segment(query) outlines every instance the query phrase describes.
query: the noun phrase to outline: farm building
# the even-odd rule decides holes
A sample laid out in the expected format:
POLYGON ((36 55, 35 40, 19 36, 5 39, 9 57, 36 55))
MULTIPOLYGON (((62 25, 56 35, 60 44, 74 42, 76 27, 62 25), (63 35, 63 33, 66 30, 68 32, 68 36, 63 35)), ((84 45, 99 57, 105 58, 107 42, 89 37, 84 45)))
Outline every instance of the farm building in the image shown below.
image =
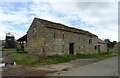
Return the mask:
POLYGON ((98 36, 95 35, 89 32, 84 30, 71 27, 69 27, 65 25, 58 23, 53 22, 46 20, 38 18, 35 18, 32 23, 30 27, 27 32, 27 33, 28 34, 23 37, 19 39, 17 40, 19 41, 27 42, 26 43, 24 48, 26 49, 24 50, 28 52, 31 54, 45 55, 49 55, 60 54, 58 55, 65 54, 94 54, 98 53, 98 36))

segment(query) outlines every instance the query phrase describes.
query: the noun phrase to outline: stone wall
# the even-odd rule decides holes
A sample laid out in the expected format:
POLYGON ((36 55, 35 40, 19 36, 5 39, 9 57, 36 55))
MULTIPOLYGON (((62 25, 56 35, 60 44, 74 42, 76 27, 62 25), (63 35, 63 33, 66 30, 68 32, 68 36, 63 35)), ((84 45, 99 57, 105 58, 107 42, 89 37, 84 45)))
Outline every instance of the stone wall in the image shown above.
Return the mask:
POLYGON ((120 52, 120 42, 116 44, 115 44, 113 48, 109 48, 109 52, 120 52))
POLYGON ((100 53, 106 53, 107 51, 107 44, 98 43, 100 44, 97 45, 100 45, 100 53))
POLYGON ((27 48, 26 49, 27 52, 29 52, 30 54, 38 54, 41 55, 43 53, 43 50, 44 50, 44 41, 45 41, 45 38, 43 36, 44 35, 44 26, 42 26, 42 24, 40 24, 40 22, 38 20, 34 19, 33 23, 31 25, 27 33, 27 48), (33 28, 36 27, 36 29, 33 31, 33 28), (33 33, 34 32, 34 33, 33 33))
POLYGON ((89 36, 75 33, 71 32, 61 31, 63 30, 58 30, 50 28, 45 28, 45 33, 44 31, 45 36, 44 34, 45 40, 45 52, 48 54, 69 54, 69 45, 70 43, 74 43, 74 54, 90 54, 97 53, 97 49, 95 49, 95 46, 97 46, 97 37, 90 37, 89 36), (91 38, 92 40, 91 44, 90 42, 89 44, 89 39, 91 38))

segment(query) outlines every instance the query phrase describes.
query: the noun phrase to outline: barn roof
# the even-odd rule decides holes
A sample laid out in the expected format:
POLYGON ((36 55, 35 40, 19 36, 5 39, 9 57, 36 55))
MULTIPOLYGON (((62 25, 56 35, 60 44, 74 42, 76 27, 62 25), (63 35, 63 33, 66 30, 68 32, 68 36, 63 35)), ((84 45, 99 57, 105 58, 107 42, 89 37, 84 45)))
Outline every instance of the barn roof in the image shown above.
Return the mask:
POLYGON ((98 43, 100 43, 105 44, 106 42, 100 39, 99 38, 98 43))
POLYGON ((45 27, 56 29, 70 32, 82 34, 92 36, 96 36, 96 37, 98 36, 91 33, 88 31, 76 28, 72 27, 69 27, 60 23, 57 23, 50 21, 38 18, 34 18, 39 20, 42 25, 43 23, 45 27))
POLYGON ((18 41, 27 41, 27 34, 17 40, 18 41))

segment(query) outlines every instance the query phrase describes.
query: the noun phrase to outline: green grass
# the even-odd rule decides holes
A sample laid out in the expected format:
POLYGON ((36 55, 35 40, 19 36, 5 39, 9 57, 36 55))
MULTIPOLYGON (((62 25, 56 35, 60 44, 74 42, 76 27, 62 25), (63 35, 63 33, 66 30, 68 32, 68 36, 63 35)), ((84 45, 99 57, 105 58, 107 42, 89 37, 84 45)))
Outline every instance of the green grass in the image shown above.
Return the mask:
POLYGON ((116 52, 110 52, 112 53, 108 53, 98 54, 93 54, 81 55, 77 57, 84 58, 106 58, 116 56, 118 56, 118 53, 116 52))
POLYGON ((26 53, 17 53, 13 52, 13 54, 12 52, 10 56, 9 56, 11 60, 15 61, 18 63, 16 64, 29 65, 34 65, 39 64, 40 65, 49 64, 53 64, 64 63, 72 60, 84 58, 106 58, 115 56, 120 55, 120 52, 118 55, 118 52, 107 53, 101 54, 91 54, 93 55, 88 54, 84 55, 85 54, 78 55, 80 54, 76 55, 57 55, 47 56, 43 58, 39 56, 35 55, 31 55, 26 53))
POLYGON ((54 55, 50 56, 47 56, 46 59, 48 60, 52 60, 47 62, 45 63, 52 64, 62 63, 66 62, 77 59, 77 56, 73 55, 54 55))
POLYGON ((10 56, 9 54, 10 59, 17 62, 19 64, 26 65, 30 65, 37 64, 39 61, 40 60, 38 56, 34 55, 30 55, 26 53, 19 53, 13 52, 13 54, 12 52, 10 56))
POLYGON ((16 51, 16 49, 3 49, 1 50, 0 51, 16 51))

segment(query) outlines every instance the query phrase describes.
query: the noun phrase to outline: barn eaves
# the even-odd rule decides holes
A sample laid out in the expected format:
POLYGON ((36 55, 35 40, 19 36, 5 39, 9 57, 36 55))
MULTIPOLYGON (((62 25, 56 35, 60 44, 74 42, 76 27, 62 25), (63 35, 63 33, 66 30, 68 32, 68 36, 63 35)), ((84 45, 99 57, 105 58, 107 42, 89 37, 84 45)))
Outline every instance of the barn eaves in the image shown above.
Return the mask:
POLYGON ((26 41, 27 43, 27 34, 25 35, 17 40, 17 41, 21 42, 26 41))

